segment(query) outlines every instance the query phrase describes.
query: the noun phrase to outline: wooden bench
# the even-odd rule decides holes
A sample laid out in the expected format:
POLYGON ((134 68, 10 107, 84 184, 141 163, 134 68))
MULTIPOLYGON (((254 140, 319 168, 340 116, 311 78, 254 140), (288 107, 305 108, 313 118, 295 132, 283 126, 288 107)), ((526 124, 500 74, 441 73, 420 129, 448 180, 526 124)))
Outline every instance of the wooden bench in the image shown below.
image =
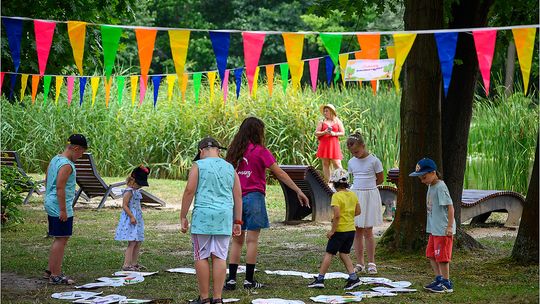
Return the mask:
MULTIPOLYGON (((0 154, 0 166, 11 166, 16 167, 21 174, 25 177, 29 177, 22 167, 18 153, 15 151, 2 151, 0 154)), ((44 184, 45 180, 41 180, 29 185, 22 190, 29 192, 22 203, 27 204, 29 200, 33 193, 40 195, 45 194, 45 188, 44 184)))
MULTIPOLYGON (((334 216, 330 205, 331 201, 331 197, 334 192, 327 184, 324 179, 314 167, 302 165, 280 165, 280 168, 286 172, 289 176, 308 198, 310 202, 311 208, 302 207, 299 202, 296 193, 286 185, 280 181, 281 186, 285 197, 286 205, 286 215, 285 222, 297 221, 302 219, 311 214, 311 221, 329 221, 334 216)), ((385 218, 392 218, 392 207, 395 206, 395 201, 397 190, 395 187, 387 186, 378 186, 381 195, 382 203, 386 208, 384 214, 385 218)))
MULTIPOLYGON (((118 187, 126 185, 126 181, 116 182, 118 183, 108 184, 102 179, 97 170, 93 157, 91 153, 84 153, 82 157, 78 159, 75 163, 77 174, 77 183, 80 188, 75 197, 73 203, 74 206, 83 192, 90 198, 97 197, 102 197, 97 209, 99 209, 103 207, 108 197, 115 199, 122 197, 122 190, 118 187)), ((160 206, 166 206, 165 202, 145 190, 141 189, 142 198, 141 203, 160 206)))
MULTIPOLYGON (((488 219, 492 212, 505 212, 509 214, 505 223, 505 227, 512 227, 519 226, 519 223, 525 202, 525 197, 521 194, 513 191, 497 190, 481 190, 465 189, 462 194, 461 211, 461 223, 471 220, 471 223, 483 223, 488 219)), ((390 170, 388 176, 392 171, 392 182, 397 185, 399 174, 399 169, 394 168, 390 170)), ((397 200, 397 190, 395 194, 397 200)))

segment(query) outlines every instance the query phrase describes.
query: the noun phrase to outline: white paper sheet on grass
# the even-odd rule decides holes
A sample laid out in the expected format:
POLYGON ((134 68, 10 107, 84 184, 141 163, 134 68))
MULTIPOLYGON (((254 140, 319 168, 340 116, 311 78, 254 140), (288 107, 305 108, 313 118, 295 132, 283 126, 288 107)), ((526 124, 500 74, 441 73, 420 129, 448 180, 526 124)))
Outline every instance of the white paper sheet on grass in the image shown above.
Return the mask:
POLYGON ((97 281, 106 282, 121 282, 123 286, 124 285, 130 285, 142 282, 145 280, 143 276, 127 276, 125 277, 101 277, 97 279, 97 281))
POLYGON ((152 272, 147 272, 129 271, 118 271, 113 274, 113 276, 144 276, 142 277, 153 275, 158 273, 158 271, 152 272))
MULTIPOLYGON (((286 270, 275 270, 277 271, 266 270, 265 272, 266 274, 270 274, 286 276, 300 276, 304 278, 311 279, 318 276, 318 274, 311 274, 306 272, 302 272, 286 270)), ((348 274, 340 272, 331 272, 325 274, 325 279, 346 279, 350 276, 348 274)))
POLYGON ((121 301, 120 300, 119 304, 132 304, 145 303, 149 303, 153 301, 153 300, 134 299, 126 299, 121 301))
POLYGON ((334 304, 342 303, 359 302, 363 299, 362 298, 361 296, 348 295, 350 296, 332 295, 321 295, 314 297, 310 297, 311 300, 315 302, 324 303, 329 303, 334 304))
POLYGON ((298 300, 290 300, 277 298, 261 299, 259 298, 251 301, 252 304, 306 304, 302 301, 298 300))
POLYGON ((92 289, 104 287, 119 287, 124 285, 123 282, 119 282, 110 281, 106 282, 98 282, 88 283, 83 285, 77 286, 75 286, 75 288, 80 289, 92 289))
POLYGON ((387 293, 371 291, 356 291, 354 292, 347 292, 347 294, 364 298, 381 297, 390 297, 397 296, 397 294, 393 293, 387 293))
POLYGON ((126 300, 127 298, 128 297, 124 296, 113 294, 114 295, 100 296, 96 296, 84 299, 81 299, 73 301, 73 303, 92 304, 102 304, 117 303, 123 300, 126 300))
POLYGON ((414 292, 418 291, 416 289, 400 288, 382 287, 375 287, 370 289, 374 290, 373 291, 389 293, 407 293, 414 292))
POLYGON ((98 292, 78 291, 65 291, 67 292, 53 293, 51 296, 52 298, 62 300, 73 300, 89 298, 89 297, 101 295, 104 292, 98 292))
MULTIPOLYGON (((175 273, 193 274, 196 274, 196 272, 194 268, 184 267, 180 267, 182 268, 174 268, 165 270, 168 272, 175 273)), ((246 271, 246 267, 244 266, 239 266, 237 272, 238 273, 245 273, 246 271)), ((228 275, 229 271, 227 268, 227 273, 228 275)), ((256 268, 255 271, 258 271, 256 268)))

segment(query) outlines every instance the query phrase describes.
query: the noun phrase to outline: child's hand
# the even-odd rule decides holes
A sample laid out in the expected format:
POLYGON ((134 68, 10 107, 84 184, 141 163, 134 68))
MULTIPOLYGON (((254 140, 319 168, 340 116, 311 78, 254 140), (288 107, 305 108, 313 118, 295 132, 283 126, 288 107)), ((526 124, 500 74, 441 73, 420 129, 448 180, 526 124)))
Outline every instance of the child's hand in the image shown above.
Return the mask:
POLYGON ((181 218, 181 231, 182 233, 186 233, 189 227, 189 220, 188 222, 187 218, 181 218))
POLYGON ((60 210, 62 211, 60 211, 59 220, 62 222, 66 222, 67 220, 67 212, 65 211, 60 210))
POLYGON ((446 230, 446 236, 451 236, 453 235, 453 231, 452 227, 447 227, 446 230))
POLYGON ((240 236, 241 234, 241 225, 239 224, 234 224, 233 227, 233 236, 240 236))
POLYGON ((136 225, 137 223, 137 221, 135 217, 133 215, 130 219, 130 223, 133 225, 136 225))
POLYGON ((335 231, 331 230, 326 234, 326 235, 329 240, 333 235, 334 235, 335 231))

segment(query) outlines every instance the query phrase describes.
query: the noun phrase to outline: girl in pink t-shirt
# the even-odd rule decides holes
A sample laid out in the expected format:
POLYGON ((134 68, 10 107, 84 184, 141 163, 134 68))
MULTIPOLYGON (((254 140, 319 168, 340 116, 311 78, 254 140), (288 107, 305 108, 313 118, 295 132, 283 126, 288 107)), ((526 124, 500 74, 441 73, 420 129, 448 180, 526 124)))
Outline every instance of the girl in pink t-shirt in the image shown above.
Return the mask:
POLYGON ((254 280, 254 275, 260 230, 269 227, 269 222, 265 202, 266 178, 266 169, 270 169, 273 174, 290 188, 295 191, 301 204, 309 207, 309 200, 301 190, 279 166, 271 152, 264 145, 264 122, 254 117, 248 117, 242 123, 238 132, 234 137, 229 147, 226 160, 234 166, 239 177, 242 190, 242 199, 243 203, 242 214, 242 232, 240 236, 233 236, 229 257, 229 276, 224 286, 225 290, 236 290, 236 275, 244 242, 247 238, 246 271, 246 278, 243 285, 245 289, 260 288, 264 285, 254 280))

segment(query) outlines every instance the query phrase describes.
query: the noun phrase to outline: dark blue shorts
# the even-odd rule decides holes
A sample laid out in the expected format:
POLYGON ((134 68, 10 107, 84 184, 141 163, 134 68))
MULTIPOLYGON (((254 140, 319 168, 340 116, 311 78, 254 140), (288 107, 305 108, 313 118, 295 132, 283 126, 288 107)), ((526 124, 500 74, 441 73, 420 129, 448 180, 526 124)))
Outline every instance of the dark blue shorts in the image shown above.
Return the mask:
POLYGON ((265 195, 260 192, 251 192, 242 197, 242 219, 243 221, 242 230, 252 230, 250 231, 259 230, 265 228, 269 228, 269 221, 266 208, 265 201, 265 195))
POLYGON ((327 244, 326 251, 328 253, 335 255, 339 252, 345 254, 349 254, 354 240, 355 231, 351 231, 347 232, 335 232, 329 240, 327 244))
POLYGON ((72 236, 73 224, 73 217, 69 217, 68 216, 67 221, 64 222, 60 221, 59 217, 53 217, 49 215, 48 216, 48 220, 49 230, 48 232, 49 236, 58 237, 68 237, 72 236))

